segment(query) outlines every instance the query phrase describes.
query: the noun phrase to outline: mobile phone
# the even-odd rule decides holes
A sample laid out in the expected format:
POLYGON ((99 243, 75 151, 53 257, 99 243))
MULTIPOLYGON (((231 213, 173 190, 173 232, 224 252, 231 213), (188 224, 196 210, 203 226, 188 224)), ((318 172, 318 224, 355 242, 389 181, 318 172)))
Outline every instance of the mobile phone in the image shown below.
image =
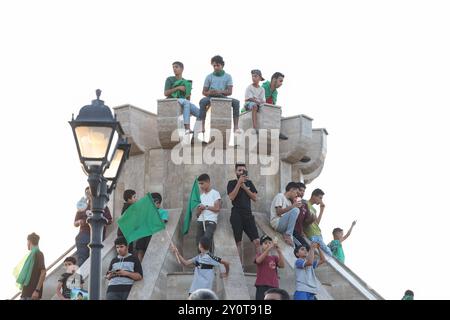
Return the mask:
POLYGON ((247 170, 243 170, 243 175, 248 176, 248 171, 247 170))

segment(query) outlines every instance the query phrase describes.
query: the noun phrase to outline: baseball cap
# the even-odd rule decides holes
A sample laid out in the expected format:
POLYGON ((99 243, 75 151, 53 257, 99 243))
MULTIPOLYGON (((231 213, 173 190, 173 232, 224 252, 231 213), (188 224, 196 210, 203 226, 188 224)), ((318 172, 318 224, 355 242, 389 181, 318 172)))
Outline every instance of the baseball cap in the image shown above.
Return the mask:
POLYGON ((255 74, 260 76, 262 81, 263 81, 265 80, 262 75, 261 71, 259 69, 255 69, 251 71, 251 74, 255 74))

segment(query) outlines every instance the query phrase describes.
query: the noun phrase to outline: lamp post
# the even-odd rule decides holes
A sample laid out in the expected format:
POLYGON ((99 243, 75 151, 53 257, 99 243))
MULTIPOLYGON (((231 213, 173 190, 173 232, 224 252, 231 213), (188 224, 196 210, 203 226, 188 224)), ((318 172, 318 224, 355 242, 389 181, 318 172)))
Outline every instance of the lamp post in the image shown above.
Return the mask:
POLYGON ((83 170, 88 176, 88 181, 92 196, 92 216, 88 217, 87 221, 90 226, 91 233, 90 252, 90 270, 89 291, 91 300, 100 300, 101 274, 101 256, 103 228, 106 222, 106 220, 103 215, 105 207, 109 199, 109 195, 113 190, 123 164, 125 162, 129 147, 121 136, 123 133, 120 124, 113 115, 111 111, 100 98, 101 90, 96 90, 97 99, 92 101, 92 104, 82 107, 76 119, 72 117, 72 121, 69 122, 72 128, 78 153, 83 170), (108 189, 107 180, 103 174, 107 172, 112 182, 108 189), (121 141, 121 149, 117 149, 119 145, 118 141, 121 141))

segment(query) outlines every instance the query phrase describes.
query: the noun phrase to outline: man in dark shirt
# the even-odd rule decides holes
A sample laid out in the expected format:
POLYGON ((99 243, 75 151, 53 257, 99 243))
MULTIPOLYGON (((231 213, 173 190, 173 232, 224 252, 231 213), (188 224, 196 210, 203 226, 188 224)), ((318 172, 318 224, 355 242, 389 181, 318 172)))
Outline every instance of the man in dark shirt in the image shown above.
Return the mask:
MULTIPOLYGON (((43 285, 46 275, 46 271, 44 257, 43 253, 40 251, 38 246, 40 237, 35 232, 27 236, 27 248, 31 251, 30 255, 27 259, 35 260, 32 264, 32 269, 27 272, 31 272, 31 276, 29 277, 29 281, 25 281, 24 283, 19 283, 24 286, 22 287, 21 300, 40 300, 42 297, 43 285), (31 257, 32 254, 35 257, 31 257)), ((28 263, 25 263, 24 265, 24 266, 28 263)))
POLYGON ((251 210, 251 200, 256 201, 256 197, 257 191, 252 181, 248 179, 248 173, 245 164, 235 164, 235 170, 237 179, 228 181, 227 192, 233 206, 231 212, 230 222, 233 230, 235 240, 242 263, 241 245, 243 232, 247 233, 246 234, 253 243, 257 253, 260 244, 259 241, 259 236, 254 217, 251 210))
MULTIPOLYGON (((88 216, 92 214, 91 209, 92 197, 89 186, 85 188, 85 193, 87 200, 87 208, 80 208, 77 212, 74 221, 74 227, 80 227, 79 232, 75 239, 76 242, 78 261, 80 267, 89 256, 90 252, 88 246, 90 239, 90 227, 87 221, 88 216)), ((112 217, 109 209, 106 205, 103 216, 106 218, 107 222, 106 224, 108 225, 112 223, 112 217)), ((104 226, 103 232, 103 236, 102 241, 105 237, 106 229, 104 226)))
POLYGON ((303 224, 306 219, 309 219, 310 214, 308 209, 307 202, 303 199, 306 188, 305 184, 299 181, 298 186, 298 195, 297 193, 298 200, 296 201, 301 201, 302 205, 299 209, 300 211, 296 221, 293 234, 295 246, 299 246, 298 245, 306 247, 309 251, 309 245, 305 239, 303 229, 303 224))

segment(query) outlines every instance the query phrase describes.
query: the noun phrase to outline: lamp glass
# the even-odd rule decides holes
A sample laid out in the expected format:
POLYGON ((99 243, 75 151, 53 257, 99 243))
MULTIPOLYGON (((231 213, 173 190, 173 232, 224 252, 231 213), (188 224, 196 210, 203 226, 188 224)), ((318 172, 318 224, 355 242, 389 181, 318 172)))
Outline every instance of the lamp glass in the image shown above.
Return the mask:
POLYGON ((80 150, 82 157, 87 158, 92 158, 103 159, 106 155, 107 150, 113 128, 109 127, 101 127, 85 126, 75 127, 75 131, 79 145, 80 150))
POLYGON ((119 167, 121 162, 124 155, 124 150, 120 149, 116 149, 116 151, 108 169, 105 170, 104 177, 107 179, 112 179, 116 178, 119 167))

